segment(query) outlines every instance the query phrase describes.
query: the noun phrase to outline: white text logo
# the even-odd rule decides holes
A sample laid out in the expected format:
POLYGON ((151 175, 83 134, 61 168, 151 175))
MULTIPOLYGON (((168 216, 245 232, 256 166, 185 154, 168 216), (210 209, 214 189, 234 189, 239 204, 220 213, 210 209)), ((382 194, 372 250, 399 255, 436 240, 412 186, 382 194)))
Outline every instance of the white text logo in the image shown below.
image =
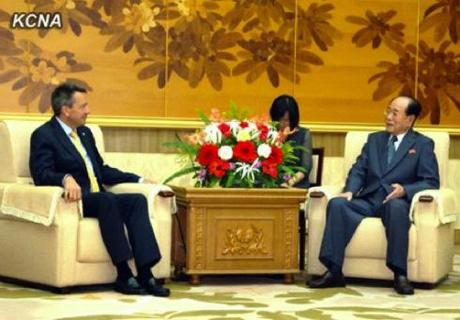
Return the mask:
POLYGON ((58 12, 54 13, 34 12, 27 13, 23 12, 15 12, 11 17, 10 23, 10 27, 14 29, 18 28, 21 29, 41 29, 62 28, 62 21, 61 14, 58 12))

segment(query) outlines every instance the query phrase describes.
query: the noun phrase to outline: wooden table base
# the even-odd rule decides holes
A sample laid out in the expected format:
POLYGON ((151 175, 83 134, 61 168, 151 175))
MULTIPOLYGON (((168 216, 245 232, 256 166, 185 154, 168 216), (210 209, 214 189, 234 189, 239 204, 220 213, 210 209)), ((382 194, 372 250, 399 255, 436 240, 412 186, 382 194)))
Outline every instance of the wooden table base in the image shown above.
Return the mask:
POLYGON ((244 189, 188 188, 174 187, 178 209, 178 213, 174 220, 172 255, 174 265, 177 270, 184 270, 189 277, 192 284, 200 284, 200 276, 217 274, 284 274, 284 283, 293 283, 295 274, 299 272, 299 204, 305 200, 306 194, 305 190, 299 189, 244 189))

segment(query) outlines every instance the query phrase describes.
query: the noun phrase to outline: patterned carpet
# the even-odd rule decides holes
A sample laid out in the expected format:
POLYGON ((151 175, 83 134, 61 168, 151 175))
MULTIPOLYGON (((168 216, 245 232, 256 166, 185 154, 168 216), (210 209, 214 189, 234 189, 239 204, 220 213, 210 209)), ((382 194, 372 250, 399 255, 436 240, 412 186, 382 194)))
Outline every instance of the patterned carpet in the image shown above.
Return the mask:
POLYGON ((171 282, 167 284, 172 290, 172 297, 164 299, 147 296, 125 296, 108 290, 102 291, 83 291, 63 295, 0 283, 0 320, 57 319, 210 319, 216 320, 259 319, 341 319, 460 319, 460 254, 456 254, 455 259, 454 271, 449 275, 449 279, 433 290, 416 289, 415 295, 405 297, 395 294, 391 287, 373 286, 353 283, 342 289, 313 290, 306 288, 303 278, 299 277, 294 285, 281 285, 281 280, 267 277, 245 277, 241 276, 223 277, 204 277, 202 286, 191 286, 187 283, 179 282, 171 282))

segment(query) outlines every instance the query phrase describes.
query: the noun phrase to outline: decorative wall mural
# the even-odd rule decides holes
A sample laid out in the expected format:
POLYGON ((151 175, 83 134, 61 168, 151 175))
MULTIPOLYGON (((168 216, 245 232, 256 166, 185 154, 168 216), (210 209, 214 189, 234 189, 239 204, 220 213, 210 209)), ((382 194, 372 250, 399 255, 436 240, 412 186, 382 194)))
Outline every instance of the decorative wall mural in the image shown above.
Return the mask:
POLYGON ((456 0, 439 0, 425 10, 423 19, 420 23, 420 33, 434 31, 434 38, 439 46, 431 47, 423 40, 419 41, 419 47, 412 43, 407 43, 404 32, 405 24, 401 23, 390 23, 392 19, 396 19, 396 11, 392 10, 375 13, 367 10, 364 17, 350 16, 346 18, 348 22, 363 26, 353 35, 352 42, 359 48, 370 44, 373 49, 378 49, 382 43, 399 55, 398 61, 380 61, 377 66, 385 70, 369 77, 369 83, 377 81, 377 87, 373 95, 373 100, 380 100, 397 94, 412 95, 416 94, 424 107, 420 118, 430 115, 430 124, 440 124, 441 113, 448 115, 453 108, 460 112, 460 54, 449 49, 458 42, 458 34, 460 34, 460 2, 456 0))
MULTIPOLYGON (((16 106, 27 106, 27 112, 46 112, 49 108, 49 94, 56 85, 66 80, 72 80, 88 87, 98 86, 96 104, 105 114, 130 115, 126 105, 132 102, 133 116, 158 116, 193 117, 198 107, 210 108, 226 104, 242 91, 242 105, 254 102, 250 95, 260 96, 254 111, 264 111, 275 95, 284 92, 297 95, 301 105, 310 109, 302 113, 303 121, 353 122, 358 121, 378 122, 376 111, 385 100, 397 94, 416 95, 423 105, 422 122, 433 124, 451 123, 460 118, 460 2, 456 0, 411 0, 404 3, 384 0, 352 3, 335 0, 308 1, 292 0, 24 0, 0 6, 0 91, 6 87, 13 91, 16 106), (62 15, 63 28, 19 30, 9 28, 11 16, 17 10, 29 12, 58 12, 62 15), (62 44, 49 42, 66 37, 62 44), (417 8, 422 8, 417 19, 417 8)), ((12 109, 0 104, 0 111, 12 109)))
MULTIPOLYGON (((51 93, 56 86, 66 80, 72 81, 85 87, 91 90, 91 87, 84 81, 74 77, 73 73, 88 71, 92 69, 91 65, 84 63, 78 63, 74 58, 74 53, 67 51, 62 51, 55 53, 44 50, 31 41, 23 39, 16 39, 12 31, 0 25, 0 66, 0 70, 7 70, 0 73, 0 84, 9 82, 13 82, 11 89, 14 91, 21 91, 18 101, 20 105, 26 106, 33 102, 38 101, 38 110, 45 113, 50 107, 50 97, 51 93)), ((0 22, 10 22, 10 15, 6 12, 0 9, 0 22)))
POLYGON ((138 75, 141 81, 156 76, 158 87, 163 88, 173 72, 194 88, 206 78, 215 90, 222 90, 224 77, 245 75, 245 81, 250 84, 265 74, 274 87, 278 87, 281 77, 289 81, 300 81, 299 73, 305 73, 311 71, 309 65, 320 65, 324 63, 319 56, 308 50, 314 42, 321 50, 327 51, 339 33, 328 21, 331 17, 330 11, 334 8, 331 4, 312 4, 305 10, 298 6, 298 42, 294 37, 296 4, 291 0, 269 1, 252 0, 234 1, 233 7, 225 12, 220 6, 222 0, 204 1, 198 4, 198 1, 181 0, 171 1, 165 6, 161 0, 152 4, 128 2, 121 6, 110 6, 109 0, 103 3, 108 5, 105 14, 113 16, 107 27, 102 29, 102 33, 112 35, 106 47, 106 52, 121 48, 125 53, 135 47, 140 57, 134 62, 143 66, 138 75))

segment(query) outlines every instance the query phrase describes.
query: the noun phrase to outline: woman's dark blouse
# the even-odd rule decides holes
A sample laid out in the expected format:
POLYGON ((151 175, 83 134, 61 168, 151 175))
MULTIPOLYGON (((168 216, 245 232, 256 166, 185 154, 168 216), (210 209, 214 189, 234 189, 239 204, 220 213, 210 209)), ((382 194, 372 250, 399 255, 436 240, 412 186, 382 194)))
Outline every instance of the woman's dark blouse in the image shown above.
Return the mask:
POLYGON ((311 135, 309 130, 301 127, 297 127, 297 131, 294 133, 288 136, 287 141, 294 141, 293 146, 302 146, 307 150, 295 150, 294 152, 298 159, 296 165, 301 167, 306 168, 305 177, 294 185, 294 187, 301 188, 309 188, 309 174, 311 170, 312 166, 312 142, 311 135))

